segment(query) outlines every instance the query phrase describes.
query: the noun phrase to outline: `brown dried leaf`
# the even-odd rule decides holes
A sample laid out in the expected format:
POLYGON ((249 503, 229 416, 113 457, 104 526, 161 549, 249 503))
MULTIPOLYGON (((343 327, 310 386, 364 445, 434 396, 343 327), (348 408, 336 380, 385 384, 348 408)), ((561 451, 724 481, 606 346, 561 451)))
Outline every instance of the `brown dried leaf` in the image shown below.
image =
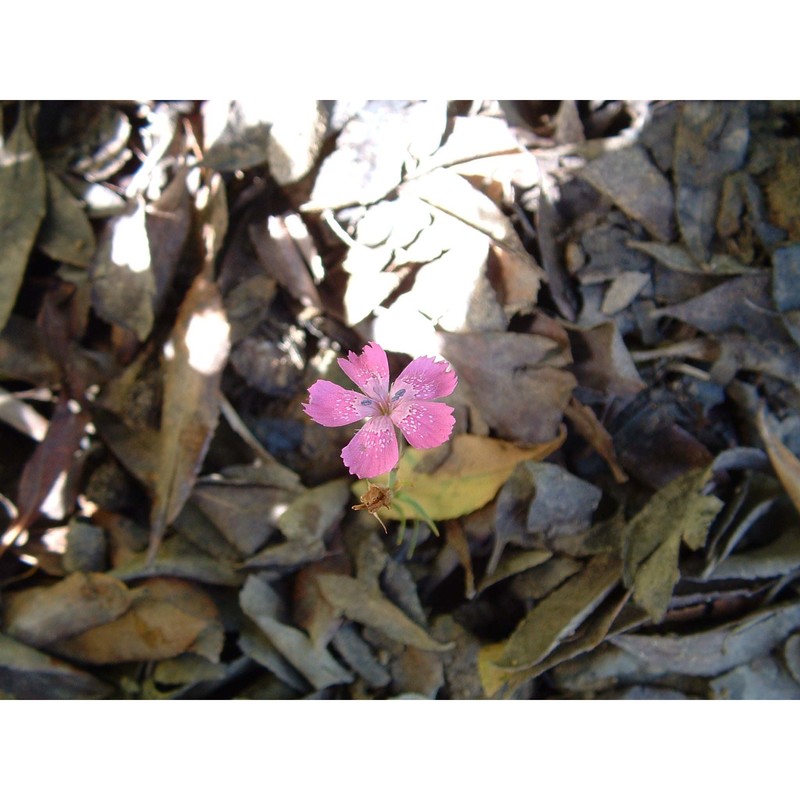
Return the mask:
POLYGON ((759 432, 765 443, 768 455, 775 471, 795 507, 800 513, 800 460, 783 443, 777 435, 771 428, 771 422, 762 406, 756 418, 759 432))
POLYGON ((207 595, 193 584, 173 578, 152 578, 131 592, 132 604, 126 613, 114 621, 98 626, 51 646, 52 650, 62 656, 93 664, 109 664, 170 658, 186 652, 198 653, 214 663, 218 662, 223 643, 223 630, 216 607, 207 595))
MULTIPOLYGON (((43 512, 42 504, 58 481, 63 481, 65 488, 68 484, 67 477, 80 465, 75 458, 89 420, 89 414, 81 409, 74 410, 74 402, 62 396, 55 410, 44 439, 26 464, 20 480, 17 502, 18 515, 12 527, 3 538, 5 542, 12 540, 17 533, 25 529, 43 512)), ((60 508, 61 516, 67 515, 67 508, 60 508)))
POLYGON ((609 321, 585 330, 575 329, 569 332, 575 361, 574 371, 580 385, 594 389, 606 395, 628 397, 644 389, 645 385, 614 321, 609 321))
POLYGON ((229 329, 218 288, 200 275, 194 282, 181 306, 168 348, 165 369, 165 382, 159 448, 159 468, 151 517, 151 537, 150 556, 154 556, 167 525, 175 519, 190 494, 218 420, 221 397, 220 379, 228 354, 229 342, 228 337, 229 329))
POLYGON ((557 435, 564 412, 576 382, 572 374, 560 368, 572 363, 568 347, 545 336, 513 333, 457 334, 443 333, 441 353, 453 364, 469 397, 489 425, 503 438, 529 444, 550 441, 557 435))
POLYGON ((95 626, 109 622, 121 616, 130 606, 131 598, 127 587, 119 580, 100 573, 85 574, 75 573, 48 587, 40 587, 7 593, 4 597, 4 611, 3 620, 4 630, 11 636, 34 647, 42 646, 75 635, 95 626))
POLYGON ((588 406, 582 404, 576 398, 572 397, 569 404, 565 410, 565 414, 577 431, 603 458, 610 468, 615 480, 619 483, 625 483, 629 478, 617 461, 611 436, 600 422, 592 409, 588 406))

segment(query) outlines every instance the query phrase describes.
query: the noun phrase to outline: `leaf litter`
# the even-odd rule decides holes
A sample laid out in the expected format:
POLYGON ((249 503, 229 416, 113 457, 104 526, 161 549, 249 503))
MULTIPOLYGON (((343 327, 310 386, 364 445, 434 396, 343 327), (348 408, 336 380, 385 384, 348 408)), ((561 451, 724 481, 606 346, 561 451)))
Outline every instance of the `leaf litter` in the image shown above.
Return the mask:
POLYGON ((797 151, 797 106, 770 102, 246 102, 11 102, 0 105, 0 434, 4 441, 0 486, 0 698, 318 697, 323 698, 800 697, 797 593, 800 574, 800 434, 797 151), (457 373, 453 436, 438 448, 403 452, 395 494, 370 507, 379 518, 352 509, 370 486, 349 476, 338 455, 356 428, 320 429, 301 410, 316 379, 336 380, 336 360, 372 341, 386 350, 393 376, 419 356, 444 357, 457 373))

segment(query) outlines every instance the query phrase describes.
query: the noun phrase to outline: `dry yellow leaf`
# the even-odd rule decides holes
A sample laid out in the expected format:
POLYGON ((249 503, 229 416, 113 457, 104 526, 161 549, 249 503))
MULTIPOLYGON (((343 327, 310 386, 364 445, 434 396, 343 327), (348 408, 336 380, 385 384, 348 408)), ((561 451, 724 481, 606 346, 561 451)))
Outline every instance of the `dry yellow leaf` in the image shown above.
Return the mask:
MULTIPOLYGON (((425 519, 414 503, 422 508, 432 520, 445 520, 459 517, 481 508, 492 500, 519 462, 530 460, 541 461, 560 447, 567 433, 563 427, 558 436, 552 440, 530 447, 523 448, 502 440, 466 434, 456 435, 450 443, 427 451, 408 449, 400 460, 397 476, 398 494, 393 505, 382 514, 389 519, 425 519)), ((359 497, 367 491, 367 481, 361 480, 353 486, 353 493, 359 497)), ((385 475, 372 481, 378 484, 387 482, 385 475)))

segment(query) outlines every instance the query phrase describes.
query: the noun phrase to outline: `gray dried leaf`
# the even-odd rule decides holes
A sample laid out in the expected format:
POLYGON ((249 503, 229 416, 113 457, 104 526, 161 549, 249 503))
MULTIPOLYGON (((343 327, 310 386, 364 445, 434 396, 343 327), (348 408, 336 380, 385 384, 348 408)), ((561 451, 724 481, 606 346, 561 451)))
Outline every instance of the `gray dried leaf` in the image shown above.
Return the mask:
POLYGON ((113 688, 96 677, 52 656, 41 652, 0 633, 0 692, 7 697, 36 700, 79 699, 94 699, 105 698, 113 694, 113 688))
POLYGON ((793 700, 800 699, 800 686, 775 657, 765 656, 754 660, 748 664, 741 665, 709 682, 712 699, 742 700, 793 700))
POLYGON ((627 214, 640 223, 657 239, 668 242, 674 238, 675 228, 672 190, 666 178, 651 162, 643 148, 634 146, 606 153, 588 164, 578 174, 607 196, 627 214))
POLYGON ((345 479, 337 479, 305 491, 293 500, 278 519, 278 528, 287 540, 318 540, 331 530, 333 526, 342 519, 347 501, 350 497, 350 482, 345 479))
POLYGON ((369 646, 359 634, 354 624, 349 623, 341 626, 332 639, 332 644, 347 664, 370 686, 376 688, 387 686, 392 680, 391 675, 377 659, 369 646))
POLYGON ((661 635, 620 634, 610 641, 635 656, 645 660, 653 667, 664 672, 676 672, 689 675, 715 676, 769 652, 800 624, 800 603, 783 603, 750 614, 738 620, 732 621, 706 631, 679 636, 674 634, 661 635))
POLYGON ((796 343, 800 344, 800 245, 791 245, 776 249, 773 254, 772 295, 777 309, 780 313, 785 327, 796 343))
POLYGON ((268 583, 254 576, 249 576, 240 594, 240 604, 243 610, 258 626, 284 658, 308 680, 315 689, 321 689, 332 685, 351 682, 353 678, 332 656, 326 648, 315 646, 306 634, 298 629, 280 622, 276 617, 279 600, 275 592, 268 583))
POLYGON ((236 571, 232 563, 221 560, 196 547, 181 535, 167 537, 153 560, 145 554, 137 554, 120 566, 112 570, 108 574, 121 580, 129 581, 147 577, 168 576, 223 586, 240 586, 243 580, 242 575, 236 571))
POLYGON ((452 648, 452 643, 444 643, 434 640, 425 630, 415 623, 396 606, 377 592, 371 589, 361 581, 341 575, 321 575, 317 578, 323 597, 349 619, 375 628, 393 640, 425 650, 444 651, 452 648))
POLYGON ((563 468, 555 464, 527 461, 518 465, 499 493, 496 505, 495 519, 496 541, 494 552, 487 570, 492 574, 505 544, 513 542, 526 547, 558 549, 560 539, 590 528, 592 516, 603 494, 597 487, 574 476, 563 468))

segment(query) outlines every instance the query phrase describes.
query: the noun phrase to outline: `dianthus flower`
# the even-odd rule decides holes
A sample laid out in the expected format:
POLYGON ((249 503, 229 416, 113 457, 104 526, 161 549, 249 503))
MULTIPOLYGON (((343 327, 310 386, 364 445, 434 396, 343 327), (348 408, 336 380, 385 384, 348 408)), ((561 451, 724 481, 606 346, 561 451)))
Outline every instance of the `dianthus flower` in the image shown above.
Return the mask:
POLYGON ((398 464, 399 449, 394 427, 399 428, 410 445, 420 449, 432 448, 447 441, 454 425, 453 410, 449 405, 431 401, 452 394, 457 384, 457 376, 448 362, 426 357, 415 358, 400 374, 390 387, 388 360, 385 352, 377 343, 368 343, 360 355, 350 352, 347 359, 338 358, 339 366, 361 391, 347 390, 327 380, 318 380, 309 388, 309 402, 302 405, 306 414, 321 425, 331 427, 343 426, 363 419, 368 420, 341 452, 342 459, 350 472, 360 478, 371 478, 388 472, 398 464))

